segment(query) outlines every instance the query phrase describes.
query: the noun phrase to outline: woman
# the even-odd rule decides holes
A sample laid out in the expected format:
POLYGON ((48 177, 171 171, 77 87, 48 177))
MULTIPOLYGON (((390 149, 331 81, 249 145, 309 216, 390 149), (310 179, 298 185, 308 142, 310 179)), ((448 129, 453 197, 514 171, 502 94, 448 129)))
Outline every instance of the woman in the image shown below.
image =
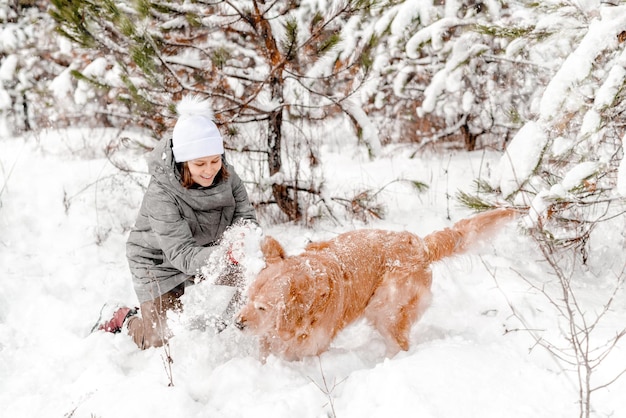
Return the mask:
POLYGON ((257 222, 254 211, 242 182, 231 165, 225 163, 223 140, 213 120, 213 115, 207 102, 192 96, 183 98, 177 106, 179 117, 173 131, 172 139, 165 141, 150 154, 149 161, 151 179, 134 226, 127 241, 127 255, 134 286, 140 305, 141 316, 136 316, 136 309, 120 308, 100 329, 118 333, 126 322, 129 333, 140 349, 162 346, 169 336, 166 324, 166 311, 180 309, 180 298, 184 292, 185 285, 192 284, 195 276, 214 250, 214 246, 228 227, 241 220, 257 222))

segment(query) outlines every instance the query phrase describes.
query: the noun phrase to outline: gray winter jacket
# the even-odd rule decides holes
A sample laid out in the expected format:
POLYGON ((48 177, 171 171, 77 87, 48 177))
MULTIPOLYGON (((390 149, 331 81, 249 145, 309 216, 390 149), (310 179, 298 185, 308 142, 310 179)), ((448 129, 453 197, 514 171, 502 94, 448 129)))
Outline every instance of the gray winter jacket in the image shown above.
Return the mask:
POLYGON ((160 143, 148 157, 151 179, 143 200, 136 222, 130 233, 127 243, 127 256, 135 290, 140 302, 152 300, 174 288, 196 274, 214 249, 210 246, 220 239, 225 229, 241 219, 256 221, 254 209, 251 205, 244 185, 232 166, 226 165, 230 175, 229 178, 207 188, 187 189, 182 186, 179 172, 176 168, 171 147, 171 138, 160 143))

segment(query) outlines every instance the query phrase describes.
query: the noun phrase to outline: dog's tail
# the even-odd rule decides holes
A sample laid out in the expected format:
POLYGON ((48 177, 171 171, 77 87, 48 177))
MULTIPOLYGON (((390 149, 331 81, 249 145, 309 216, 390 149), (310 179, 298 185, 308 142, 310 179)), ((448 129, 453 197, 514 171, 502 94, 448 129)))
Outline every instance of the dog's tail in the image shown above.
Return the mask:
POLYGON ((499 226, 515 217, 517 213, 516 209, 508 208, 496 209, 484 212, 467 219, 464 219, 456 223, 450 228, 434 232, 428 235, 423 239, 427 250, 429 261, 433 262, 452 255, 462 252, 478 240, 485 238, 499 226))

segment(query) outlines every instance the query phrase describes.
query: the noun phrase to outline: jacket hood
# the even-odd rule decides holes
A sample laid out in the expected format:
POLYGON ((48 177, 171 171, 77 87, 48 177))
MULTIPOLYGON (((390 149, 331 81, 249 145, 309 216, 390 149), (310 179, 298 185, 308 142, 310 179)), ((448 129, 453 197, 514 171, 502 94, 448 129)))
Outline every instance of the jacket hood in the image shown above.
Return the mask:
POLYGON ((180 174, 176 168, 176 165, 172 149, 172 139, 168 137, 168 139, 160 141, 152 151, 148 154, 147 158, 149 173, 158 181, 174 191, 180 192, 184 191, 181 180, 182 180, 180 174))

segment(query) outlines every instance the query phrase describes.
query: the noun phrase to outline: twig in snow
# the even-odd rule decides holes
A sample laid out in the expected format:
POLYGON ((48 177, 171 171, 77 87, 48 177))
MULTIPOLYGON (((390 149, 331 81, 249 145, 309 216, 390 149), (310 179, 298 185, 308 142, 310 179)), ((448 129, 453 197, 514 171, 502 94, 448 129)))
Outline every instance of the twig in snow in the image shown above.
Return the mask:
POLYGON ((344 382, 346 378, 342 379, 339 383, 335 382, 329 387, 322 365, 321 359, 318 355, 319 366, 322 383, 318 384, 315 380, 309 377, 309 379, 328 399, 328 404, 330 408, 330 417, 333 418, 337 418, 337 417, 334 405, 334 401, 332 395, 336 387, 340 384, 344 382))

